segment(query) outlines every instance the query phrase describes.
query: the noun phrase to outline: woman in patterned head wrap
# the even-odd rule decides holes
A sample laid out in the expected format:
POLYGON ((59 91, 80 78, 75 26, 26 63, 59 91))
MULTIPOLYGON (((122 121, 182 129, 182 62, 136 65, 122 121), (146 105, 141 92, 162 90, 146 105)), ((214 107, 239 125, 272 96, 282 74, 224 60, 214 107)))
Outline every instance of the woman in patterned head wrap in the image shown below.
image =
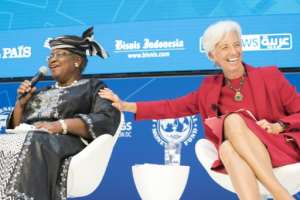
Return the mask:
POLYGON ((96 79, 82 79, 81 74, 87 63, 87 56, 92 56, 97 55, 105 59, 108 55, 98 42, 93 40, 93 27, 85 31, 81 37, 71 35, 58 37, 49 42, 52 51, 48 60, 48 66, 56 83, 38 91, 36 87, 31 87, 31 83, 27 80, 22 83, 17 91, 19 97, 15 105, 15 108, 8 121, 7 127, 12 128, 16 127, 23 123, 30 124, 34 130, 27 131, 17 134, 4 134, 0 136, 0 174, 2 175, 0 183, 0 199, 14 199, 55 200, 66 199, 67 195, 66 185, 68 164, 72 155, 76 154, 86 146, 79 137, 91 141, 101 134, 108 133, 114 134, 119 124, 120 118, 120 114, 118 110, 112 107, 109 101, 103 99, 97 95, 97 90, 106 86, 103 82, 96 79), (16 145, 9 145, 12 143, 16 145))

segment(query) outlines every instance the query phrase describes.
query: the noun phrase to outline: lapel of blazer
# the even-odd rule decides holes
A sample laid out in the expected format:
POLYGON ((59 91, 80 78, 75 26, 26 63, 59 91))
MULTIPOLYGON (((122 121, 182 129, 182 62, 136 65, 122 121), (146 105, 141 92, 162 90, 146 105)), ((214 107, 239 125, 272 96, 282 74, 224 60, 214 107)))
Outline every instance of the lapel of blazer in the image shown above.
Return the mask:
POLYGON ((219 99, 224 77, 223 73, 221 73, 211 78, 213 79, 210 83, 209 87, 207 87, 207 92, 206 103, 207 113, 208 117, 213 117, 217 115, 217 114, 216 110, 213 109, 213 105, 219 106, 218 105, 219 99))
MULTIPOLYGON (((255 109, 256 109, 257 115, 259 119, 266 118, 266 114, 268 113, 268 108, 266 99, 267 99, 265 91, 266 91, 266 86, 263 79, 263 75, 260 72, 260 70, 256 69, 249 65, 245 64, 244 65, 247 71, 247 75, 249 79, 250 86, 253 97, 255 109)), ((213 104, 218 105, 221 89, 223 82, 224 77, 223 73, 221 73, 211 78, 213 79, 210 83, 210 84, 207 88, 206 106, 204 106, 208 109, 206 111, 208 116, 206 117, 211 117, 216 116, 216 112, 212 107, 213 104)))
POLYGON ((254 68, 249 65, 245 64, 246 69, 249 80, 251 90, 254 102, 255 109, 259 119, 266 118, 266 114, 268 113, 268 108, 266 99, 267 99, 265 90, 267 89, 263 79, 263 75, 262 75, 260 70, 254 68))

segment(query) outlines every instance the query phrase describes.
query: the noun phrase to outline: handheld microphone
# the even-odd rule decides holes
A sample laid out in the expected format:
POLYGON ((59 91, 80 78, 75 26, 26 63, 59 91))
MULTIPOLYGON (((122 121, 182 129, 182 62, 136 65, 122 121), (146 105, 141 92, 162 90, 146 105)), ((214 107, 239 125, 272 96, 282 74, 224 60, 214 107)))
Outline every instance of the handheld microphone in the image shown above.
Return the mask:
MULTIPOLYGON (((38 81, 42 80, 44 77, 45 76, 46 76, 48 72, 48 68, 46 66, 42 66, 38 69, 40 70, 34 75, 30 81, 31 83, 31 88, 35 86, 36 85, 38 81)), ((19 99, 27 95, 30 91, 26 92, 25 92, 18 97, 18 99, 19 99)))

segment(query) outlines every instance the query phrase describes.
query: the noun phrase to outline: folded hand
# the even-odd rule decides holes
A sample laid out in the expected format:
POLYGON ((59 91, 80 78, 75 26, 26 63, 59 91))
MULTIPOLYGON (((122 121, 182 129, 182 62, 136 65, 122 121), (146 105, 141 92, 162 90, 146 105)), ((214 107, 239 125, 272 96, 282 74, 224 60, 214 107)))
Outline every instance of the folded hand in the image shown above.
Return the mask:
POLYGON ((52 122, 35 122, 33 125, 38 129, 47 129, 45 130, 51 134, 57 134, 62 132, 62 128, 60 123, 58 121, 54 121, 52 122))
POLYGON ((263 120, 260 120, 256 122, 257 124, 258 125, 269 133, 274 134, 278 134, 282 132, 283 131, 283 127, 278 123, 277 122, 275 123, 271 123, 265 119, 261 119, 263 120))

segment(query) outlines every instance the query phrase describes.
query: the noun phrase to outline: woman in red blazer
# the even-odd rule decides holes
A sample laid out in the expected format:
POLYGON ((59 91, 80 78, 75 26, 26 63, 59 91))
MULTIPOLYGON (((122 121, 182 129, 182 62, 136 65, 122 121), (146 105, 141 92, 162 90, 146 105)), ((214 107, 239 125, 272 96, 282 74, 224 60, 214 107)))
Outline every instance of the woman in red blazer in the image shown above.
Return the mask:
POLYGON ((112 91, 105 89, 99 92, 99 96, 113 100, 113 105, 121 110, 136 113, 136 120, 149 119, 158 119, 182 117, 199 113, 204 121, 205 136, 214 143, 219 152, 220 160, 216 160, 212 167, 217 170, 227 172, 240 199, 260 199, 257 179, 270 191, 275 199, 294 199, 277 180, 273 173, 271 168, 293 163, 300 162, 300 97, 293 86, 288 82, 280 71, 275 67, 268 67, 254 68, 242 62, 241 31, 239 25, 233 21, 221 21, 208 27, 203 36, 203 46, 211 60, 222 69, 222 73, 206 77, 199 89, 177 99, 135 103, 122 101, 112 91))

